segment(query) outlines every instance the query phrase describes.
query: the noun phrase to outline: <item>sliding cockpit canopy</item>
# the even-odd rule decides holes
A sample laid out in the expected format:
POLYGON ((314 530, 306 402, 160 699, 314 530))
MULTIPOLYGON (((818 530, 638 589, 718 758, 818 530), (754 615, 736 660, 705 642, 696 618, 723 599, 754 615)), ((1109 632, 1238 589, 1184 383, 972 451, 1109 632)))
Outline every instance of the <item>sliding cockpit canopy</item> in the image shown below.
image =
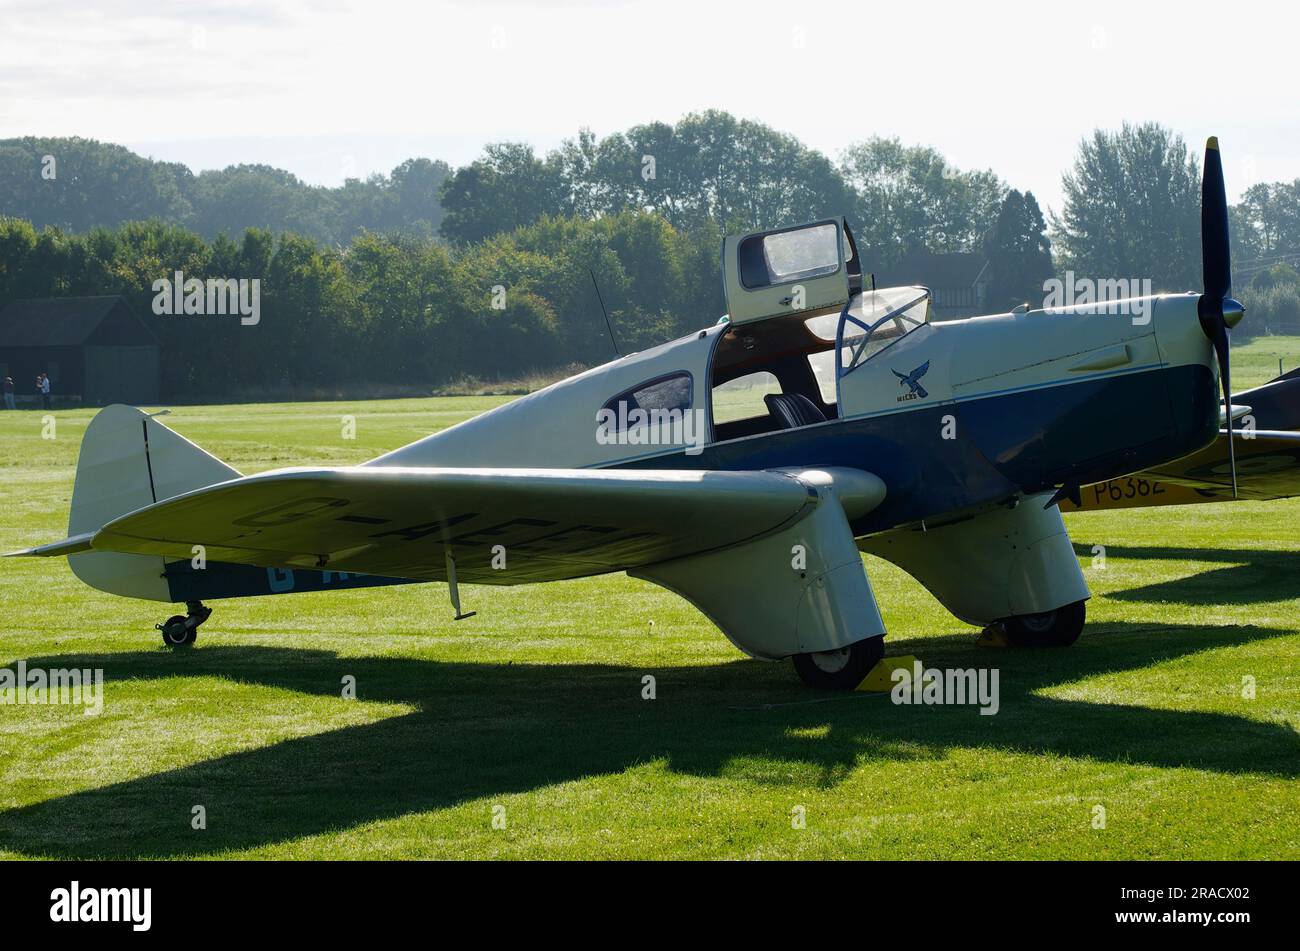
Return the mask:
MULTIPOLYGON (((777 364, 797 351, 811 360, 821 395, 821 411, 832 412, 837 380, 930 319, 932 294, 926 287, 864 288, 861 258, 846 220, 840 217, 780 229, 728 237, 723 246, 723 275, 731 328, 719 348, 714 366, 715 384, 752 372, 767 362, 777 364)), ((817 393, 804 394, 819 403, 817 393)))
POLYGON ((861 267, 855 244, 844 219, 840 217, 777 230, 726 237, 723 250, 723 278, 730 322, 737 325, 791 314, 840 309, 862 287, 861 267))

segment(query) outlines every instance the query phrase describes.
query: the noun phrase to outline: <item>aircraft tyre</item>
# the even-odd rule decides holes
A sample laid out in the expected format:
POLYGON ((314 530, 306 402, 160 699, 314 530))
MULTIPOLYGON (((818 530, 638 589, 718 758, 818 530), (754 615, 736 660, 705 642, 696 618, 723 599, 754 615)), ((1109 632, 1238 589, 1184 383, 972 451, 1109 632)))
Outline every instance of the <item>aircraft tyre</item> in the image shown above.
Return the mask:
POLYGON ((1081 600, 1048 612, 1010 617, 1001 621, 1009 642, 1020 647, 1064 647, 1072 645, 1078 638, 1083 628, 1086 614, 1086 602, 1081 600))
POLYGON ((197 629, 186 625, 186 617, 182 615, 174 615, 165 622, 157 627, 161 631, 164 643, 171 648, 193 644, 197 635, 197 629))
POLYGON ((174 615, 162 624, 154 625, 162 634, 164 642, 168 647, 178 647, 192 645, 196 640, 198 627, 207 620, 213 611, 199 601, 189 601, 187 605, 188 615, 174 615))
POLYGON ((792 659, 796 671, 801 679, 807 686, 821 690, 842 690, 849 691, 854 690, 884 656, 884 637, 877 635, 859 641, 838 650, 794 655, 792 659))

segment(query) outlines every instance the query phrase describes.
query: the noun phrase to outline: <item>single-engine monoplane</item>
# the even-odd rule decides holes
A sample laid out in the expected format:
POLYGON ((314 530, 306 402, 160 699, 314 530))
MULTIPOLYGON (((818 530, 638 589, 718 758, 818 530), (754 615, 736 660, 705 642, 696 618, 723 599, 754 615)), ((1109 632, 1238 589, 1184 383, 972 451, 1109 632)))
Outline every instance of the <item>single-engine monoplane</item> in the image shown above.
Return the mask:
POLYGON ((1080 635, 1089 593, 1056 503, 1089 486, 1185 457, 1213 443, 1220 431, 1219 382, 1229 395, 1228 331, 1243 315, 1231 292, 1226 196, 1216 140, 1206 148, 1202 219, 1203 291, 1155 296, 1129 311, 1095 303, 936 322, 926 287, 874 288, 844 218, 725 238, 722 257, 728 317, 682 338, 599 366, 355 467, 291 468, 243 476, 144 412, 122 405, 107 406, 89 424, 80 450, 67 539, 14 554, 65 557, 81 581, 113 594, 188 605, 160 627, 168 644, 189 644, 211 612, 203 601, 333 587, 436 581, 448 583, 456 617, 463 617, 458 583, 524 584, 624 571, 692 601, 741 650, 757 658, 792 659, 801 678, 814 687, 852 689, 882 657, 884 628, 860 552, 879 554, 920 580, 955 616, 981 627, 999 620, 1016 644, 1064 646, 1080 635))

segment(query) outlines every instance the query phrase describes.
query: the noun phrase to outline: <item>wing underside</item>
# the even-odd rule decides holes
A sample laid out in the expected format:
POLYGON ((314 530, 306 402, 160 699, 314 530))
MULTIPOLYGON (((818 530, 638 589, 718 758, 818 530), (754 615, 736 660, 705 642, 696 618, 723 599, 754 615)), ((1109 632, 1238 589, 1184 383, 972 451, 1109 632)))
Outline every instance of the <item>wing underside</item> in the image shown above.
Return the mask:
MULTIPOLYGON (((1232 479, 1226 430, 1214 442, 1196 453, 1150 470, 1084 487, 1081 492, 1081 510, 1146 507, 1232 500, 1232 479)), ((1234 431, 1233 438, 1237 466, 1238 498, 1245 500, 1270 500, 1300 495, 1300 433, 1288 431, 1234 431)), ((1066 499, 1060 503, 1063 511, 1077 508, 1066 499)))
POLYGON ((454 555, 459 580, 472 583, 515 584, 577 577, 632 568, 738 544, 800 519, 817 495, 794 475, 778 472, 742 472, 478 469, 357 468, 280 470, 207 487, 124 515, 101 527, 88 541, 90 550, 161 556, 165 559, 192 559, 199 545, 208 561, 275 568, 313 568, 429 581, 446 580, 446 554, 454 555))

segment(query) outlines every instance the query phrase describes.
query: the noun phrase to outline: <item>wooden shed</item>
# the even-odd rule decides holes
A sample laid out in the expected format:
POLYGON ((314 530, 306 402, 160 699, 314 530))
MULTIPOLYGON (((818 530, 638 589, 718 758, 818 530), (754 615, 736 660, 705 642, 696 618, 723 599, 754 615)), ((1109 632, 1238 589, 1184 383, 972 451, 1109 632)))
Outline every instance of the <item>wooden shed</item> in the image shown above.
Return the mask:
POLYGON ((160 347, 158 339, 119 295, 18 300, 0 310, 0 375, 12 375, 20 402, 35 398, 35 378, 40 371, 49 374, 55 401, 77 398, 85 404, 104 405, 117 402, 138 405, 158 403, 160 382, 160 347))

